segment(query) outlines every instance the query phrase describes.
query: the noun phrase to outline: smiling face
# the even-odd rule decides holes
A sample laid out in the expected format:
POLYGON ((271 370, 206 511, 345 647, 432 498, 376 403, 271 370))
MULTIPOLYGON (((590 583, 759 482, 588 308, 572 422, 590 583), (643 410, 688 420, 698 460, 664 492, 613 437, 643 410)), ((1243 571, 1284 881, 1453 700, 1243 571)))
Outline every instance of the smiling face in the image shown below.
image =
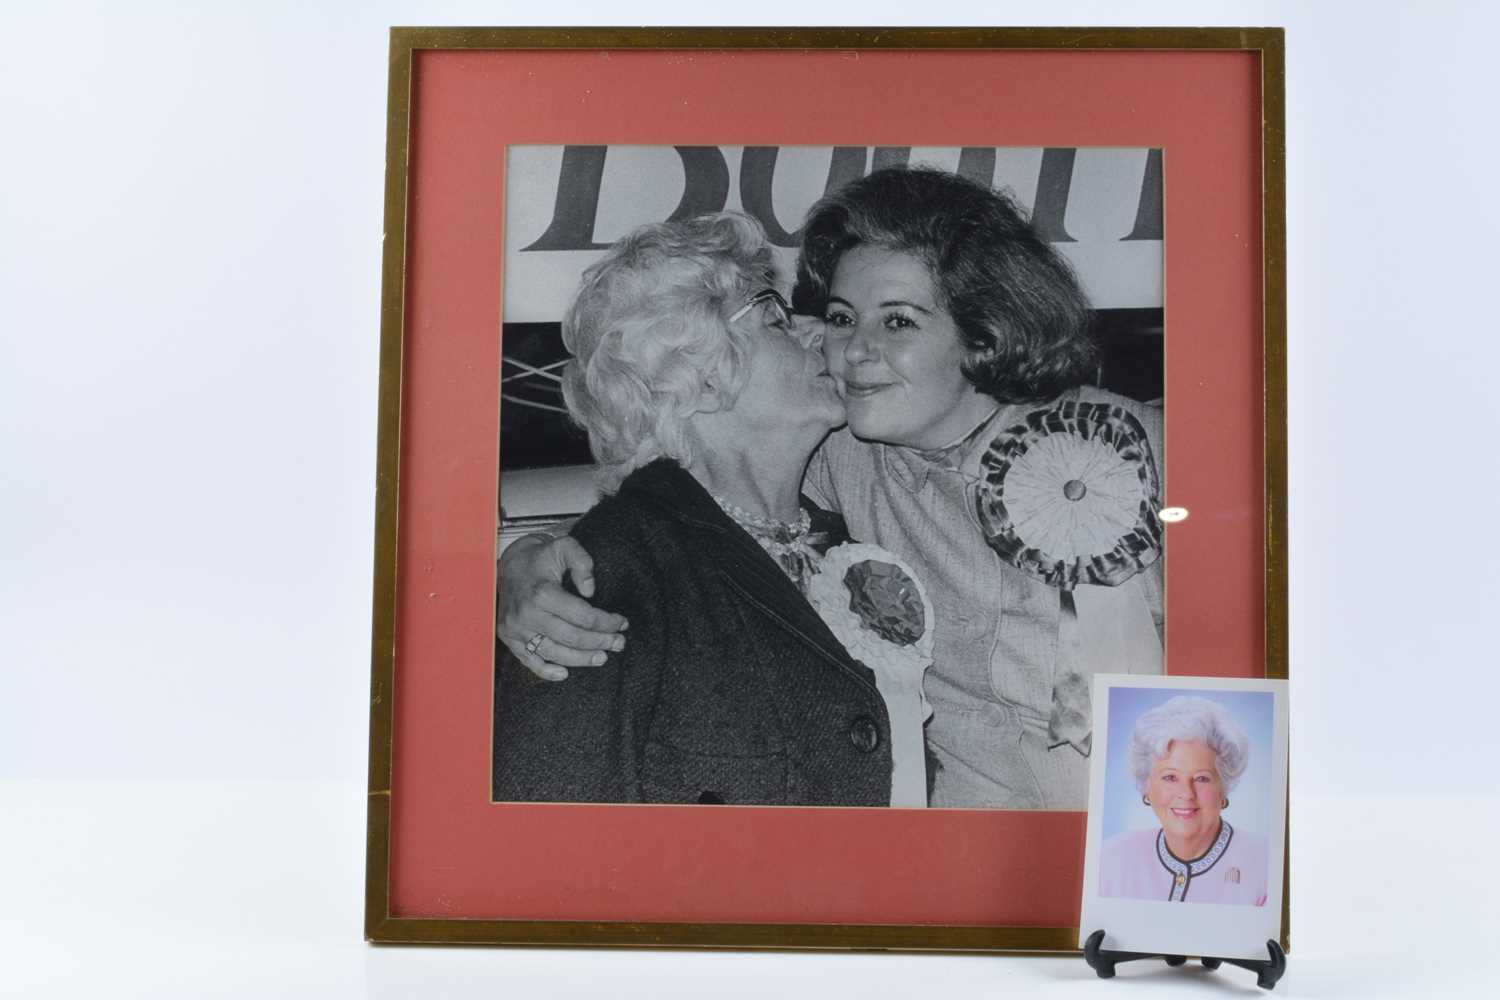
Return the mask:
POLYGON ((922 449, 942 448, 966 434, 994 409, 995 401, 977 391, 960 369, 968 354, 952 317, 940 303, 927 265, 911 254, 863 245, 844 253, 835 270, 825 313, 824 356, 846 402, 850 428, 859 438, 922 449))
POLYGON ((757 301, 732 322, 739 328, 752 329, 754 349, 746 364, 746 379, 729 413, 744 424, 745 431, 772 435, 771 445, 780 434, 810 427, 824 431, 844 423, 844 406, 822 356, 793 325, 790 313, 778 296, 757 301))
POLYGON ((1167 754, 1154 762, 1149 781, 1146 798, 1167 836, 1168 845, 1179 858, 1190 861, 1205 852, 1218 834, 1224 787, 1218 771, 1216 754, 1205 742, 1193 740, 1169 742, 1167 754))

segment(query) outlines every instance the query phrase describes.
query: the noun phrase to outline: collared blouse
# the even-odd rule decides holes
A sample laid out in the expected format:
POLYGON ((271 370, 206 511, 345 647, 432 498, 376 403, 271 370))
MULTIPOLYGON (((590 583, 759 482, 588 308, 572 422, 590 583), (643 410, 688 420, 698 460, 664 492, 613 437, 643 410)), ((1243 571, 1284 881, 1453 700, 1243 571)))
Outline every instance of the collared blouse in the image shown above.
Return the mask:
MULTIPOLYGON (((916 569, 931 597, 936 615, 934 660, 923 685, 934 713, 927 729, 932 806, 1076 809, 1086 808, 1089 759, 1069 745, 1052 745, 1048 732, 1062 624, 1059 591, 1004 562, 986 543, 975 505, 975 485, 982 477, 981 458, 995 434, 1033 411, 1066 399, 1109 403, 1126 409, 1141 422, 1161 463, 1161 411, 1103 390, 1081 386, 1046 404, 1002 406, 985 429, 948 461, 936 462, 912 449, 859 441, 846 428, 830 435, 810 465, 803 489, 814 502, 845 517, 851 536, 892 550, 916 569)), ((1117 672, 1162 673, 1162 565, 1160 561, 1117 587, 1080 587, 1076 592, 1084 652, 1095 665, 1117 672)))

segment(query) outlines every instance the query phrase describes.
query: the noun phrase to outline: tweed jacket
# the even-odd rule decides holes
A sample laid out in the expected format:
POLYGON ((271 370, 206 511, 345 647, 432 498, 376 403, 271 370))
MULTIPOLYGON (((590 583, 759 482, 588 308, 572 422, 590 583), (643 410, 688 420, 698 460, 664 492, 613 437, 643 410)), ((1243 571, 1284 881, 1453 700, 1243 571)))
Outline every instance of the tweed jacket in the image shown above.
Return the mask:
MULTIPOLYGON (((599 502, 571 531, 595 560, 596 602, 629 618, 626 649, 602 669, 578 668, 562 684, 538 680, 507 652, 497 659, 493 786, 495 800, 828 805, 889 805, 891 768, 889 718, 870 669, 853 660, 784 573, 750 536, 731 521, 692 476, 671 460, 659 460, 627 476, 618 493, 599 502)), ((824 514, 814 528, 831 526, 824 514)))

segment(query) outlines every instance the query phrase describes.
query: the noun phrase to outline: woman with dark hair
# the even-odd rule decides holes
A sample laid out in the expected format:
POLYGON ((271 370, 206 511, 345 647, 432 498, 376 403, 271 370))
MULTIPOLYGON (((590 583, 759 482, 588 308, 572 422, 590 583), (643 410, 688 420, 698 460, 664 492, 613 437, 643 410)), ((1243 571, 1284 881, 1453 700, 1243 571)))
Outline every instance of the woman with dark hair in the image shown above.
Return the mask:
POLYGON ((804 226, 793 305, 797 313, 824 317, 838 265, 847 251, 869 247, 907 255, 924 267, 954 324, 966 354, 960 369, 976 390, 998 401, 1042 402, 1086 381, 1094 374, 1095 346, 1088 334, 1092 311, 1068 264, 1037 235, 1009 197, 954 174, 921 168, 881 170, 845 186, 814 205, 804 226))
MULTIPOLYGON (((844 515, 851 535, 890 549, 917 569, 936 607, 935 650, 923 689, 935 712, 926 729, 932 806, 1083 809, 1091 736, 1089 680, 1098 671, 1160 673, 1162 661, 1160 411, 1088 385, 1094 370, 1088 303, 1066 261, 1037 236, 1010 199, 962 177, 936 170, 899 168, 875 172, 825 197, 808 213, 793 299, 797 311, 824 320, 824 354, 846 404, 849 426, 830 435, 810 464, 802 489, 815 504, 844 515)), ((508 643, 543 625, 522 599, 537 588, 538 565, 566 565, 577 553, 559 546, 540 560, 529 547, 519 555, 530 575, 501 570, 517 594, 503 595, 499 631, 508 643)), ((549 610, 601 632, 581 608, 553 603, 549 610)), ((604 648, 606 637, 584 634, 574 648, 604 648)))

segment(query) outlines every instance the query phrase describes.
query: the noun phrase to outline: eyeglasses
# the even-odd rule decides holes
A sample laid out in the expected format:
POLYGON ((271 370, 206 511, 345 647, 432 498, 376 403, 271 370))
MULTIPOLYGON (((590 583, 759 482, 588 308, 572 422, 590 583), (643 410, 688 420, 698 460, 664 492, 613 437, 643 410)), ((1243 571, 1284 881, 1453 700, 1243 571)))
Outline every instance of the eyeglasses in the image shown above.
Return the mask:
POLYGON ((758 305, 769 304, 772 310, 772 325, 789 333, 794 330, 792 309, 778 291, 773 288, 766 288, 754 294, 740 307, 728 317, 727 322, 732 324, 742 318, 758 305))

